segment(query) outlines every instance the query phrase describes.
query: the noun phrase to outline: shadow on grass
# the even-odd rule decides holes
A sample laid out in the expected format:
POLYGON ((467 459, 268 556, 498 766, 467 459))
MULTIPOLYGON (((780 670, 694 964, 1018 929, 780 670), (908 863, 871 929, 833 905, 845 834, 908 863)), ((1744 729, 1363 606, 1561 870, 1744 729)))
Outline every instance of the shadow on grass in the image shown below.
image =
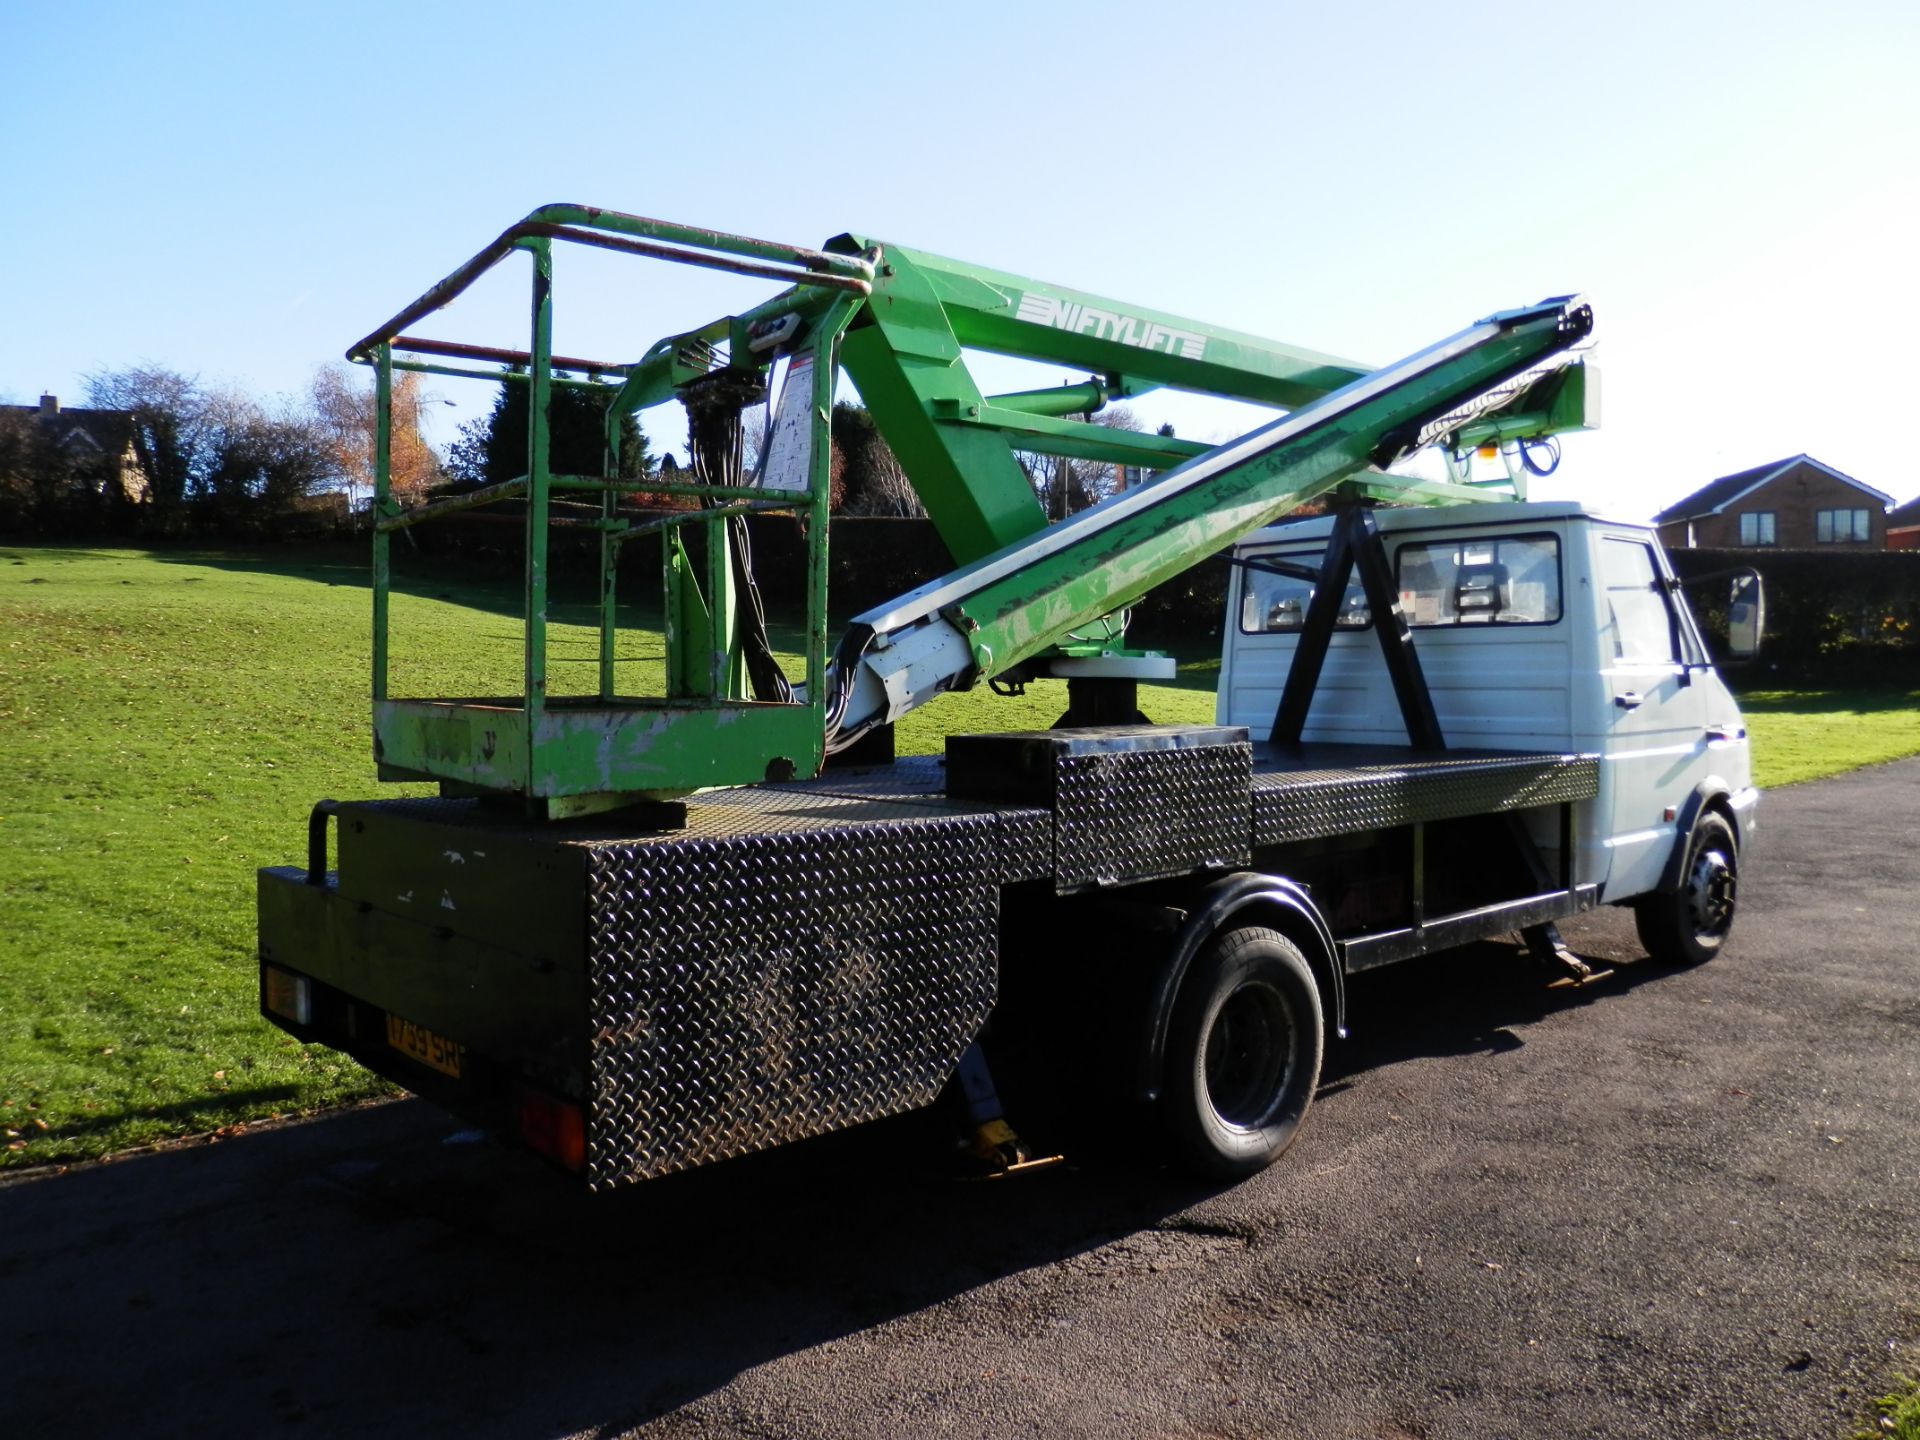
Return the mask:
POLYGON ((256 1114, 260 1107, 285 1104, 291 1107, 302 1093, 293 1085, 281 1085, 242 1090, 236 1089, 164 1105, 139 1107, 131 1111, 105 1112, 64 1120, 33 1142, 34 1146, 55 1146, 59 1141, 111 1131, 132 1123, 147 1122, 166 1125, 168 1136, 196 1126, 210 1128, 237 1122, 244 1115, 256 1114))
MULTIPOLYGON (((370 565, 363 541, 322 546, 220 550, 196 547, 154 549, 146 553, 158 561, 370 590, 370 565)), ((444 602, 518 622, 524 614, 524 592, 518 579, 504 577, 488 567, 437 557, 427 560, 406 556, 396 545, 392 579, 393 593, 444 602)), ((1173 655, 1179 667, 1175 679, 1157 683, 1173 689, 1212 693, 1217 684, 1220 662, 1218 643, 1166 644, 1147 639, 1138 643, 1173 655)), ((560 573, 551 582, 549 616, 551 623, 594 627, 598 620, 596 587, 591 578, 560 573)), ((645 597, 621 602, 620 625, 624 628, 658 631, 663 627, 662 611, 652 576, 632 577, 622 575, 623 595, 645 597)), ((798 656, 805 643, 804 619, 789 610, 769 614, 769 638, 776 652, 798 656)), ((835 616, 829 624, 829 639, 848 624, 851 617, 835 616)))
POLYGON ((138 551, 146 558, 163 563, 195 566, 237 573, 268 575, 362 588, 370 587, 370 553, 364 541, 334 542, 255 547, 149 543, 138 551))
MULTIPOLYGON (((151 559, 165 563, 272 577, 371 592, 371 564, 364 541, 320 546, 247 549, 161 548, 143 552, 151 559)), ((404 554, 396 547, 389 588, 394 595, 445 603, 519 625, 523 621, 525 601, 523 582, 487 565, 437 557, 430 562, 404 554)), ((597 581, 561 572, 550 580, 548 618, 551 626, 598 627, 597 581)), ((619 626, 624 630, 659 632, 663 628, 662 609, 651 575, 642 579, 623 576, 624 596, 619 607, 619 626)), ((776 650, 800 644, 802 626, 775 623, 769 627, 776 650)), ((396 618, 391 632, 404 643, 405 618, 396 618)))
POLYGON ((1146 647, 1160 648, 1173 655, 1179 667, 1175 677, 1172 681, 1156 682, 1171 688, 1213 694, 1218 688, 1221 667, 1217 652, 1194 652, 1190 654, 1168 647, 1146 647))
MULTIPOLYGON (((365 541, 321 545, 244 549, 213 549, 202 547, 156 548, 145 553, 159 562, 318 583, 329 586, 371 591, 371 557, 365 541)), ((523 612, 524 591, 519 581, 485 565, 468 565, 437 558, 430 565, 396 548, 390 570, 393 593, 438 600, 518 620, 523 612)), ((592 608, 595 599, 593 585, 556 576, 550 593, 556 608, 592 608)))
MULTIPOLYGON (((131 551, 158 563, 298 581, 361 591, 371 590, 371 559, 366 539, 298 544, 218 547, 192 543, 130 545, 126 548, 92 546, 35 546, 36 553, 59 550, 77 557, 109 559, 131 551)), ((441 602, 520 624, 524 614, 524 587, 518 573, 504 573, 498 561, 413 553, 398 543, 393 549, 392 590, 396 595, 441 602)), ((1217 640, 1190 642, 1149 635, 1130 638, 1130 643, 1173 655, 1179 667, 1174 679, 1157 683, 1167 688, 1206 693, 1215 690, 1221 665, 1217 640)), ((597 580, 574 562, 555 566, 550 580, 548 620, 556 626, 596 627, 598 621, 597 580)), ((623 568, 619 624, 623 630, 661 631, 664 622, 656 575, 647 566, 642 574, 623 568)), ((806 639, 804 619, 793 606, 781 606, 769 615, 769 639, 778 654, 801 655, 806 639)), ((850 624, 851 614, 833 614, 828 628, 830 640, 850 624)), ((394 627, 402 641, 403 620, 394 627)))

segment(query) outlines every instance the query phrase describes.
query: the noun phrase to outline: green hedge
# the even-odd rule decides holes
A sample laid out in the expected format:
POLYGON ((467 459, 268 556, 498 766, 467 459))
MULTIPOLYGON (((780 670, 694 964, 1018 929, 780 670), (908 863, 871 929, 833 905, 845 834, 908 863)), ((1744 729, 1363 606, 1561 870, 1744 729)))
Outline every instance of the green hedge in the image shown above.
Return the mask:
MULTIPOLYGON (((1888 680, 1909 681, 1920 672, 1920 551, 1690 550, 1671 552, 1675 571, 1684 580, 1727 570, 1751 567, 1763 576, 1768 626, 1756 674, 1802 683, 1855 683, 1888 680)), ((1690 601, 1716 642, 1723 638, 1726 585, 1718 580, 1687 585, 1690 601)))
MULTIPOLYGON (((881 604, 951 570, 953 563, 929 520, 922 519, 840 516, 833 519, 829 545, 829 595, 834 616, 845 617, 881 604)), ((1173 645, 1186 649, 1219 641, 1230 569, 1224 552, 1149 593, 1135 609, 1132 633, 1141 643, 1173 645)), ((504 503, 479 512, 449 516, 413 531, 422 556, 456 561, 465 568, 511 575, 522 566, 523 525, 517 506, 504 503)), ((797 607, 804 592, 806 545, 799 519, 788 516, 754 516, 749 519, 755 570, 770 609, 797 607)), ((550 572, 562 582, 584 583, 596 572, 597 536, 589 530, 555 529, 550 540, 550 572)), ((624 594, 639 595, 658 582, 659 542, 651 537, 633 542, 622 551, 620 583, 624 594)), ((697 560, 701 557, 698 526, 690 528, 685 541, 697 560)))

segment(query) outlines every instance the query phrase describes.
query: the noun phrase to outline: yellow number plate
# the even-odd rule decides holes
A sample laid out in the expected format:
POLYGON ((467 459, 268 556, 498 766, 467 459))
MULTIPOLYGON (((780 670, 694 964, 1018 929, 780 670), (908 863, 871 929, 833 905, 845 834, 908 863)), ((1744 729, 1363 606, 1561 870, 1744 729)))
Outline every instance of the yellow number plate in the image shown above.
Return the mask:
POLYGON ((462 1072, 463 1047, 423 1027, 389 1013, 386 1018, 387 1039, 392 1047, 420 1063, 449 1076, 459 1078, 462 1072))

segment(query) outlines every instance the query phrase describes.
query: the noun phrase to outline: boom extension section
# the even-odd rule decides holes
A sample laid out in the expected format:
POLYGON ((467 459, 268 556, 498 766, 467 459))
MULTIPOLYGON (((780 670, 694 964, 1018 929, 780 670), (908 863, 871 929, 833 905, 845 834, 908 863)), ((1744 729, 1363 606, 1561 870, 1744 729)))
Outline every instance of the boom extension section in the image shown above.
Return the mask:
POLYGON ((1586 369, 1568 354, 1592 326, 1588 307, 1572 297, 1498 315, 1385 370, 849 234, 814 250, 570 204, 536 210, 348 352, 375 369, 379 421, 374 531, 374 746, 383 779, 441 781, 443 792, 512 798, 536 816, 560 817, 726 785, 817 774, 829 756, 943 692, 999 677, 1017 681, 1099 662, 1125 669, 1124 622, 1107 621, 1104 645, 1087 646, 1078 633, 1252 530, 1325 493, 1439 504, 1514 498, 1524 481, 1474 485, 1454 463, 1447 482, 1390 474, 1384 467, 1425 445, 1516 444, 1588 423, 1586 369), (523 693, 501 698, 411 698, 388 693, 391 535, 439 515, 503 500, 523 507, 526 553, 523 693), (867 614, 829 652, 827 578, 832 415, 844 367, 958 568, 867 614), (789 282, 789 288, 748 309, 657 341, 634 362, 610 363, 554 353, 554 250, 564 243, 789 282), (407 509, 389 489, 394 376, 409 371, 525 386, 529 415, 525 473, 407 509), (569 524, 598 532, 598 679, 592 694, 551 693, 548 652, 550 533, 569 524), (806 534, 804 674, 789 681, 774 661, 749 552, 747 515, 796 515, 806 534), (1091 423, 1103 405, 1165 386, 1290 409, 1284 417, 1218 448, 1091 423), (505 259, 531 259, 530 341, 524 351, 434 339, 408 332, 505 259), (650 699, 622 694, 618 581, 625 546, 658 536, 666 634, 664 695, 650 699), (1037 452, 1162 473, 1051 526, 1020 457, 1037 452), (617 463, 626 416, 674 400, 687 407, 690 467, 669 474, 623 475, 617 463), (599 475, 555 471, 549 410, 558 391, 587 395, 606 417, 606 463, 599 475), (969 350, 1081 368, 1087 379, 1052 389, 985 395, 967 367, 969 350), (743 415, 769 396, 770 437, 755 468, 743 464, 743 415))
MULTIPOLYGON (((1051 527, 858 617, 835 662, 834 677, 851 670, 847 696, 830 714, 832 747, 877 724, 889 723, 945 690, 1012 672, 1063 638, 1290 511, 1491 411, 1527 405, 1527 396, 1560 384, 1566 351, 1591 331, 1591 309, 1575 296, 1496 316, 1051 527)), ((1376 493, 1420 486, 1408 477, 1371 472, 1366 487, 1376 493)))

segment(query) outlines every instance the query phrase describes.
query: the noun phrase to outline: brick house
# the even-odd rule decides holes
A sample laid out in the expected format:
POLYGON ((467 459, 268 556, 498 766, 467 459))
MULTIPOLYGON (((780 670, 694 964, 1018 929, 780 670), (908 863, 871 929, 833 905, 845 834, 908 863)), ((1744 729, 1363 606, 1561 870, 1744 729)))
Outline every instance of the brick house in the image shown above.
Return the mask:
POLYGON ((101 409, 63 407, 56 395, 42 394, 37 406, 0 407, 37 422, 74 464, 82 485, 107 495, 115 486, 126 499, 136 503, 146 500, 150 486, 135 449, 133 416, 127 412, 101 409))
POLYGON ((1716 479, 1653 517, 1666 548, 1755 548, 1824 549, 1831 546, 1887 549, 1887 508, 1893 504, 1892 497, 1804 454, 1716 479))
POLYGON ((1886 517, 1887 549, 1892 550, 1920 550, 1920 497, 1892 510, 1886 517))

